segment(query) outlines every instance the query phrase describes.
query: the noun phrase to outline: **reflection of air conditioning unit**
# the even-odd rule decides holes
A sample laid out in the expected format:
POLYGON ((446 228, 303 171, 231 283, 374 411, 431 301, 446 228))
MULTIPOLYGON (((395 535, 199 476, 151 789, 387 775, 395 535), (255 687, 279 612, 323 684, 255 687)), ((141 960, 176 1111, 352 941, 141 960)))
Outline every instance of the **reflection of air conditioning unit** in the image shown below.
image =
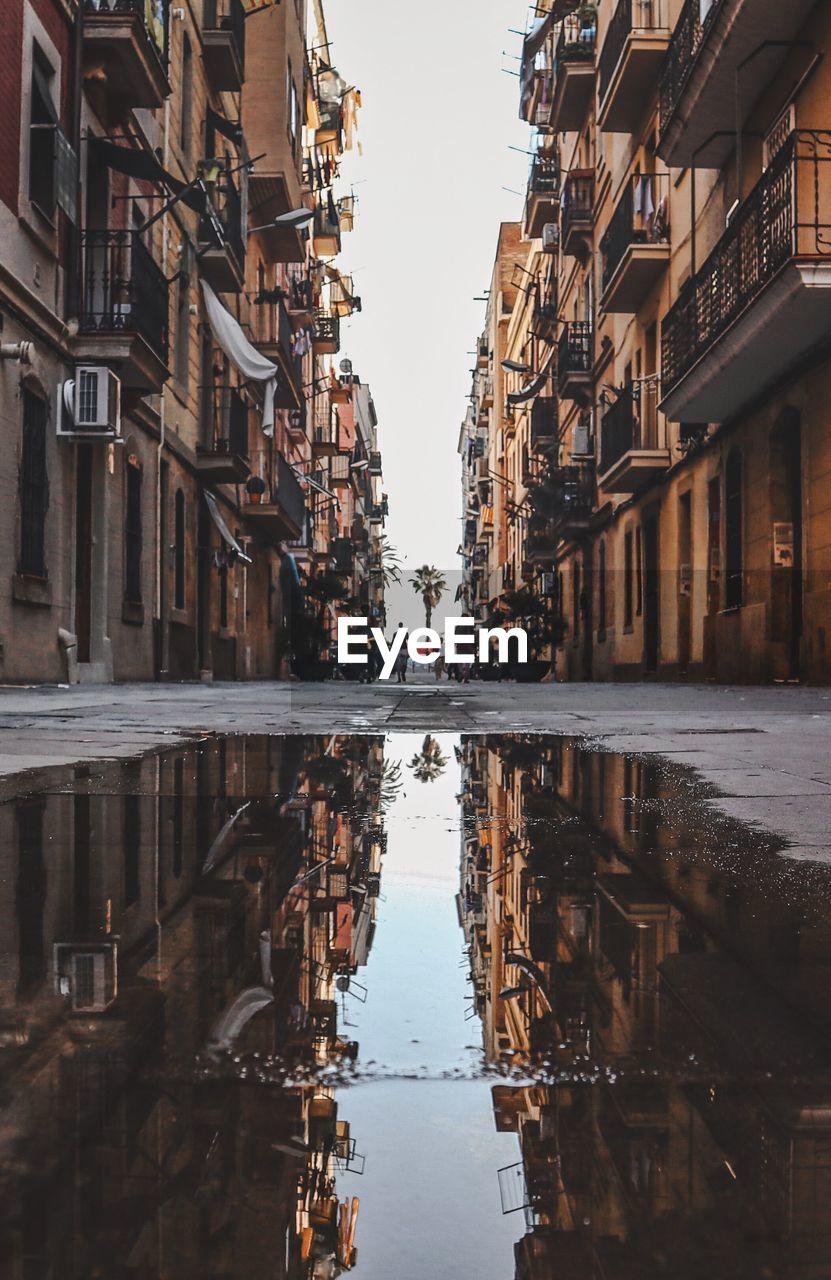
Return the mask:
POLYGON ((590 437, 590 430, 588 424, 577 424, 573 429, 571 458, 580 457, 591 457, 593 452, 590 437))
POLYGON ((542 247, 544 252, 554 252, 559 245, 560 237, 559 226, 554 222, 544 224, 542 231, 542 247))
POLYGON ((58 994, 68 997, 73 1012, 90 1013, 104 1012, 117 996, 117 951, 115 942, 94 943, 57 943, 54 948, 55 968, 55 987, 58 994))
POLYGON ((60 384, 58 398, 57 435, 71 438, 112 439, 119 437, 121 431, 120 400, 121 382, 112 370, 104 366, 78 365, 75 370, 75 377, 60 384))

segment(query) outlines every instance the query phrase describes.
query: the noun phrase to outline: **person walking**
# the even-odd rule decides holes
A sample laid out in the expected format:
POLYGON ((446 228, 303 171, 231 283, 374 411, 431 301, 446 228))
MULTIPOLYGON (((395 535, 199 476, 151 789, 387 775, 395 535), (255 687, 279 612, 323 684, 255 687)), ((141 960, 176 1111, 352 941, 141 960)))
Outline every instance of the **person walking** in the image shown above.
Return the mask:
POLYGON ((434 663, 434 672, 436 681, 440 682, 444 673, 445 665, 445 655, 444 638, 441 636, 441 642, 438 654, 434 663))
MULTIPOLYGON (((402 645, 395 663, 395 671, 397 679, 397 683, 406 683, 406 678, 408 659, 408 632, 405 631, 402 645)), ((398 627, 399 633, 403 628, 403 623, 399 622, 398 627)))

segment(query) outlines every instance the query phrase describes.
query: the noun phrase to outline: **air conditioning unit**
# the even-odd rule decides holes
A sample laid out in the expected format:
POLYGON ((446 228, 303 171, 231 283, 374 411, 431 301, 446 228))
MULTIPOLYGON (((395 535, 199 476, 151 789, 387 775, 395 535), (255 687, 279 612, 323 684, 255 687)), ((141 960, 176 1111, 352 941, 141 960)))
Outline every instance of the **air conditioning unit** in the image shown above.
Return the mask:
POLYGON ((544 224, 542 231, 542 247, 544 252, 553 252, 558 248, 560 241, 560 231, 557 223, 551 222, 544 224))
POLYGON ((590 429, 588 424, 576 424, 573 428, 571 458, 588 457, 593 456, 593 451, 590 436, 590 429))
POLYGON ((57 435, 62 437, 112 440, 121 436, 120 396, 121 386, 119 378, 107 366, 78 365, 75 370, 75 377, 60 384, 58 396, 57 435))
POLYGON ((68 999, 73 1012, 90 1014, 104 1012, 116 998, 118 985, 117 978, 117 948, 115 942, 92 942, 88 943, 56 943, 54 947, 55 981, 56 992, 68 999))

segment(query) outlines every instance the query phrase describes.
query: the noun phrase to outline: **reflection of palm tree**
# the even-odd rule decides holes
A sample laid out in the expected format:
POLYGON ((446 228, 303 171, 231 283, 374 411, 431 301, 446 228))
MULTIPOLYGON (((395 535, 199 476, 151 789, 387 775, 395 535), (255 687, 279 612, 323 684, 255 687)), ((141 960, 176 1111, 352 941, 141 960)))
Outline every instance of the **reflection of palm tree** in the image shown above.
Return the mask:
POLYGON ((412 771, 415 779, 423 783, 436 781, 443 773, 447 766, 448 759, 442 752, 439 744, 429 733, 424 739, 421 751, 412 757, 408 765, 412 771))
POLYGON ((401 789, 403 782, 401 771, 401 762, 385 759, 383 765, 380 787, 380 803, 382 811, 387 810, 395 801, 401 789))
POLYGON ((430 566, 425 564, 415 571, 414 575, 410 580, 410 584, 416 593, 421 595, 425 610, 425 626, 430 627, 433 609, 438 605, 448 585, 442 573, 434 566, 430 566))

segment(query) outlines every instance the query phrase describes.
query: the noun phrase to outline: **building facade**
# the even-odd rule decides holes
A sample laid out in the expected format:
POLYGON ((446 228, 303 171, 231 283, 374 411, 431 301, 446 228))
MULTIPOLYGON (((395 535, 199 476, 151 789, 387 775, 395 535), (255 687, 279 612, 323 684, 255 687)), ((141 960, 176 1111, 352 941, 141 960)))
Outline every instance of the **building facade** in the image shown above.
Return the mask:
MULTIPOLYGON (((513 542, 507 577, 525 584, 521 601, 489 590, 489 608, 519 617, 529 608, 542 618, 557 679, 705 678, 726 681, 829 681, 829 509, 824 480, 831 457, 825 402, 831 335, 826 306, 831 168, 823 113, 830 89, 823 57, 831 29, 822 4, 789 5, 787 20, 772 6, 729 0, 600 1, 596 4, 545 3, 523 44, 520 112, 535 131, 524 218, 525 261, 516 278, 521 294, 509 344, 506 394, 491 416, 490 436, 502 446, 522 540, 513 542), (530 451, 524 471, 523 430, 528 419, 530 451)), ((501 356, 491 345, 486 374, 501 356)), ((486 547, 489 574, 498 563, 486 547)), ((471 568, 477 544, 466 547, 471 568)))
POLYGON ((343 319, 361 307, 349 279, 334 264, 354 214, 354 197, 337 186, 340 156, 353 143, 360 96, 332 66, 321 4, 246 5, 240 0, 201 0, 178 7, 156 0, 16 0, 0 16, 10 126, 0 149, 0 233, 4 247, 0 294, 0 413, 7 444, 2 472, 5 561, 0 602, 1 677, 8 681, 271 677, 328 663, 328 652, 309 623, 308 584, 335 565, 327 509, 339 503, 329 473, 356 462, 324 425, 335 422, 335 403, 353 396, 331 371, 343 319))

